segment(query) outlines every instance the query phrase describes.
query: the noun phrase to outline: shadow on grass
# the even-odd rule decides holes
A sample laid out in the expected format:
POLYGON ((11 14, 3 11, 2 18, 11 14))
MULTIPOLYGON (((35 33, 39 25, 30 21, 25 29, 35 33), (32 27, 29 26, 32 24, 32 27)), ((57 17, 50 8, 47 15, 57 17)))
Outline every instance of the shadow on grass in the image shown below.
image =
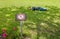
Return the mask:
MULTIPOLYGON (((7 27, 8 28, 7 33, 10 32, 10 28, 11 28, 15 26, 15 27, 18 27, 19 26, 19 22, 15 21, 15 18, 14 18, 15 14, 22 12, 25 13, 27 15, 27 20, 26 21, 30 21, 26 23, 26 22, 24 22, 24 26, 27 26, 27 28, 28 30, 32 30, 34 32, 38 33, 36 34, 36 38, 33 39, 40 39, 39 37, 42 36, 46 37, 47 39, 60 39, 60 8, 54 6, 45 6, 46 8, 48 8, 48 11, 44 12, 43 11, 32 11, 24 8, 25 8, 21 7, 20 8, 14 7, 13 8, 10 8, 8 7, 8 8, 2 8, 0 9, 0 16, 1 18, 0 18, 0 21, 1 22, 0 25, 3 25, 3 26, 0 27, 0 29, 3 27, 7 27), (4 23, 7 23, 5 21, 8 21, 3 19, 4 17, 6 19, 8 18, 8 19, 12 19, 12 20, 9 20, 8 24, 9 26, 6 25, 3 25, 4 23), (10 17, 5 17, 6 14, 11 14, 11 16, 10 17), (34 23, 36 23, 34 24, 34 23), (36 25, 34 26, 34 25, 36 25), (33 23, 32 22, 33 22, 33 23)), ((11 33, 15 33, 11 30, 11 33)), ((17 31, 16 34, 20 34, 17 31)), ((0 30, 0 33, 1 33, 1 30, 0 30)), ((31 33, 31 34, 34 34, 34 33, 31 33)), ((17 30, 18 31, 18 30, 17 30)), ((26 32, 27 32, 27 31, 26 32)), ((8 34, 9 35, 9 34, 8 34)), ((15 34, 14 35, 15 35, 15 34)))
POLYGON ((38 30, 36 32, 37 33, 37 38, 36 39, 39 39, 40 36, 42 35, 45 36, 47 39, 60 39, 60 15, 59 14, 60 14, 60 8, 58 8, 54 6, 47 6, 47 8, 49 8, 47 12, 39 12, 39 13, 37 13, 37 15, 35 16, 35 19, 32 18, 33 22, 35 23, 36 26, 36 28, 31 28, 34 27, 32 26, 32 23, 28 23, 26 24, 27 28, 29 28, 30 30, 34 31, 34 30, 38 30), (50 17, 50 18, 47 18, 47 17, 50 17), (42 18, 42 19, 39 19, 39 18, 42 18), (31 25, 31 26, 28 26, 28 25, 31 25), (42 16, 40 16, 42 14, 42 16), (44 18, 43 16, 45 16, 44 18), (43 24, 41 25, 41 23, 43 24), (42 13, 40 14, 40 13, 42 13), (38 14, 39 14, 39 15, 38 14), (35 21, 34 21, 35 20, 35 21), (32 26, 32 27, 31 27, 32 26))

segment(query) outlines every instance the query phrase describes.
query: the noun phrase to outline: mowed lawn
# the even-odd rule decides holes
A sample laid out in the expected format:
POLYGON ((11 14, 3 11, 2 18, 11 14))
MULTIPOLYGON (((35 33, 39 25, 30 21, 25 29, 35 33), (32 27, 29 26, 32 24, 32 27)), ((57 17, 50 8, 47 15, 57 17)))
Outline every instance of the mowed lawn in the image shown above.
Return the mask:
POLYGON ((7 38, 5 39, 14 39, 14 37, 17 39, 21 36, 19 36, 20 32, 20 22, 15 20, 15 15, 21 13, 22 13, 26 14, 27 18, 26 21, 23 21, 23 27, 22 25, 23 33, 24 35, 25 33, 26 37, 33 39, 60 39, 60 8, 57 7, 60 7, 59 1, 60 1, 60 0, 4 0, 0 0, 0 8, 1 6, 0 11, 0 34, 2 34, 2 29, 6 30, 5 34, 6 33, 7 34, 7 38), (49 10, 47 11, 34 11, 26 9, 30 6, 38 6, 45 7, 49 10), (19 6, 24 6, 22 7, 19 6), (26 6, 26 7, 25 8, 25 6, 26 6))
POLYGON ((15 15, 21 13, 22 13, 26 14, 27 18, 26 21, 23 21, 23 27, 22 25, 23 30, 23 34, 26 34, 26 37, 28 37, 32 39, 60 39, 60 8, 58 8, 54 6, 47 6, 48 10, 49 11, 32 11, 25 8, 27 7, 19 7, 21 8, 15 7, 10 7, 0 8, 0 34, 2 34, 2 29, 5 29, 7 34, 7 38, 5 39, 10 39, 8 38, 13 39, 14 36, 15 36, 16 39, 18 39, 19 36, 20 38, 19 34, 20 30, 20 22, 15 20, 15 15), (12 34, 13 36, 11 36, 12 34))
POLYGON ((13 6, 21 7, 19 6, 47 6, 50 5, 48 6, 52 5, 55 6, 60 7, 60 0, 0 0, 0 7, 4 7, 13 6))

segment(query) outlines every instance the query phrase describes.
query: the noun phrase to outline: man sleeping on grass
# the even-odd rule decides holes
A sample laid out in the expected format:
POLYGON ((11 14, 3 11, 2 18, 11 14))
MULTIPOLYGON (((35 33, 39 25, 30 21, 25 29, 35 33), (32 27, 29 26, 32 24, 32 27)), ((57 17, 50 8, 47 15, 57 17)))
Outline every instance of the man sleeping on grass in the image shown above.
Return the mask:
POLYGON ((47 11, 47 9, 46 8, 38 7, 29 7, 29 10, 37 11, 35 10, 40 11, 47 11))

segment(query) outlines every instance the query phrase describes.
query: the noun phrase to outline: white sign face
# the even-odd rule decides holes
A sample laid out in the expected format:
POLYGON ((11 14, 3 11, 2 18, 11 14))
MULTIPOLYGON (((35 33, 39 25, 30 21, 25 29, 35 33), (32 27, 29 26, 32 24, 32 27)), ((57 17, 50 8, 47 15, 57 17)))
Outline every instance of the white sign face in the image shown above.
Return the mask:
POLYGON ((26 18, 25 14, 17 14, 16 18, 18 19, 16 20, 24 21, 26 18))

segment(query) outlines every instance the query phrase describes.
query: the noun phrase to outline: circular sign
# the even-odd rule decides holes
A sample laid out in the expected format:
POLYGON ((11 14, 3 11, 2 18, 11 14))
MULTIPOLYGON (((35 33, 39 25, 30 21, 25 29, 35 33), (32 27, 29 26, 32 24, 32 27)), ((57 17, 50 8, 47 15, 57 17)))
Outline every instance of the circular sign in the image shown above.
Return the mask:
POLYGON ((24 19, 24 16, 23 15, 19 15, 18 18, 19 19, 24 19))
POLYGON ((24 21, 26 18, 25 14, 17 14, 16 17, 17 20, 24 21))

